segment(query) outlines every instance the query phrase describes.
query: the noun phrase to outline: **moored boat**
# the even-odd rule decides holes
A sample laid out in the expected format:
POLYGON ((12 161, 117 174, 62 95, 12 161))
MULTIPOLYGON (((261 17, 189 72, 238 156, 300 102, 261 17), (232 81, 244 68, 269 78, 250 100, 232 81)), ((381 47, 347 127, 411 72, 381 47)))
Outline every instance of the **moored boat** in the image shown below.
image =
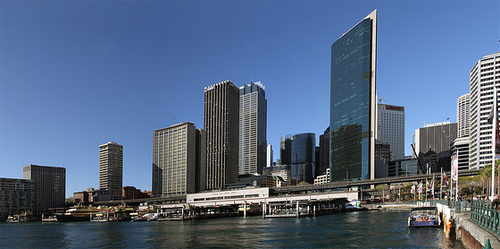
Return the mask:
POLYGON ((75 206, 67 210, 65 213, 57 215, 57 221, 64 222, 87 221, 91 221, 91 213, 99 213, 100 210, 94 207, 75 206))
POLYGON ((412 208, 410 214, 408 218, 408 226, 411 227, 419 227, 440 226, 441 224, 441 220, 439 216, 438 211, 436 207, 415 207, 417 208, 412 208))

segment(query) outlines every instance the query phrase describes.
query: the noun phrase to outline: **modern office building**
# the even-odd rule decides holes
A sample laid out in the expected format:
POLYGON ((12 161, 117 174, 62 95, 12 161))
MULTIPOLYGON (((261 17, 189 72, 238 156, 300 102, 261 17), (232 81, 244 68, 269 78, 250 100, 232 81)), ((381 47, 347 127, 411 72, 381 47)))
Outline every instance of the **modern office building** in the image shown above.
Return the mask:
POLYGON ((252 82, 241 87, 240 88, 239 124, 239 174, 262 174, 262 170, 266 165, 266 161, 267 155, 266 151, 267 141, 266 137, 267 123, 267 101, 265 97, 265 88, 261 82, 252 82))
POLYGON ((404 154, 405 134, 405 111, 403 106, 390 105, 384 102, 380 97, 377 103, 377 122, 376 139, 386 144, 390 145, 391 158, 389 159, 392 160, 402 159, 406 156, 404 154))
POLYGON ((280 146, 280 159, 281 164, 290 166, 291 174, 292 184, 296 184, 302 182, 313 183, 317 173, 315 165, 315 149, 316 145, 314 133, 303 133, 299 134, 295 134, 281 137, 280 146))
POLYGON ((29 164, 29 165, 23 167, 23 179, 34 181, 35 187, 34 201, 35 205, 34 211, 34 215, 41 215, 41 214, 49 211, 49 208, 58 208, 65 207, 65 185, 66 169, 62 167, 42 166, 29 164))
POLYGON ((185 122, 184 123, 176 124, 164 129, 155 130, 153 134, 153 165, 152 188, 154 196, 162 196, 178 194, 196 193, 204 190, 205 172, 205 134, 203 130, 197 130, 193 123, 185 122))
POLYGON ((382 159, 386 162, 392 161, 391 160, 391 146, 388 144, 384 143, 379 140, 376 140, 375 153, 375 158, 378 159, 382 159))
POLYGON ((99 188, 98 201, 122 200, 123 166, 123 146, 118 144, 114 142, 109 142, 99 146, 99 188))
POLYGON ((273 166, 273 153, 272 146, 270 143, 268 146, 267 144, 266 155, 266 167, 269 167, 273 166))
POLYGON ((401 159, 390 161, 388 164, 388 177, 397 177, 402 176, 417 175, 418 171, 418 164, 417 159, 411 158, 403 158, 405 159, 401 159))
POLYGON ((331 83, 330 122, 330 165, 331 181, 375 179, 375 155, 376 109, 376 59, 377 25, 377 11, 375 10, 339 38, 331 47, 331 83))
MULTIPOLYGON (((486 164, 491 164, 493 159, 492 154, 492 125, 488 123, 487 119, 493 105, 495 97, 498 99, 498 95, 494 96, 494 88, 499 89, 500 85, 499 77, 500 73, 500 52, 489 55, 483 57, 474 65, 470 72, 470 144, 469 163, 471 169, 483 168, 486 164)), ((498 103, 496 108, 498 109, 498 103)))
POLYGON ((450 123, 448 120, 447 122, 428 124, 424 125, 424 127, 415 130, 414 145, 415 151, 420 157, 421 153, 426 153, 429 151, 433 151, 438 154, 441 152, 450 150, 452 146, 453 141, 457 138, 457 123, 450 123))
POLYGON ((458 126, 457 127, 458 131, 457 136, 458 138, 467 137, 469 136, 470 126, 470 94, 468 93, 461 96, 457 99, 457 122, 458 126))
POLYGON ((326 173, 327 169, 329 169, 330 165, 330 127, 328 127, 324 132, 323 134, 319 136, 319 153, 316 154, 316 156, 318 164, 316 165, 318 169, 318 175, 322 175, 326 173))
POLYGON ((457 154, 458 156, 458 167, 459 171, 464 170, 469 170, 469 159, 470 161, 469 154, 469 146, 470 140, 468 136, 466 137, 456 138, 452 146, 452 154, 457 154))
POLYGON ((237 179, 239 170, 238 160, 239 152, 239 113, 240 89, 230 81, 224 81, 204 88, 204 127, 206 134, 206 189, 208 190, 224 188, 226 184, 235 183, 237 179))
POLYGON ((0 221, 5 221, 9 215, 12 215, 26 213, 33 213, 35 205, 35 185, 34 181, 30 180, 22 179, 4 178, 0 178, 0 221))

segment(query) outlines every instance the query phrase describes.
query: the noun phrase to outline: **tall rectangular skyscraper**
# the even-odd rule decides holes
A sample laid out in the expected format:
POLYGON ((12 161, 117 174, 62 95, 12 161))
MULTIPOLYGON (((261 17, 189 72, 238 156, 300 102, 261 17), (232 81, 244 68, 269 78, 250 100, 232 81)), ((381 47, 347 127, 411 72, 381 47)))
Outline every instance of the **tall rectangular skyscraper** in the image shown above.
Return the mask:
POLYGON ((40 215, 43 213, 49 213, 49 208, 56 208, 65 207, 65 182, 66 170, 62 167, 42 166, 29 164, 29 165, 23 167, 23 179, 31 180, 34 181, 34 188, 35 192, 34 197, 34 215, 40 215))
POLYGON ((265 97, 265 87, 259 82, 252 82, 241 87, 240 88, 239 126, 239 174, 262 174, 262 170, 266 165, 266 148, 267 142, 266 138, 267 120, 267 101, 265 97))
POLYGON ((205 148, 204 131, 196 129, 193 123, 183 122, 185 123, 176 124, 164 129, 155 130, 153 136, 153 196, 160 196, 201 192, 200 186, 202 182, 204 190, 204 174, 205 148))
POLYGON ((403 106, 399 106, 391 105, 385 103, 377 102, 377 125, 376 138, 383 143, 390 145, 390 160, 404 159, 405 129, 405 111, 403 106))
POLYGON ((478 61, 473 67, 470 72, 470 136, 470 155, 470 168, 475 169, 482 168, 487 164, 491 164, 493 159, 492 152, 493 131, 492 126, 487 120, 489 114, 492 109, 494 101, 499 96, 494 96, 494 88, 500 89, 500 82, 498 78, 500 74, 500 52, 485 56, 478 61))
POLYGON ((121 200, 122 193, 123 177, 123 146, 118 144, 114 142, 109 142, 99 146, 99 188, 100 192, 99 201, 112 200, 121 200))
POLYGON ((206 134, 206 190, 223 189, 227 183, 236 183, 239 169, 238 165, 239 147, 239 112, 240 90, 235 84, 227 80, 204 88, 204 127, 206 134))
POLYGON ((470 126, 470 94, 468 93, 461 96, 457 99, 457 113, 458 133, 458 137, 460 138, 467 137, 469 136, 470 126))
POLYGON ((377 11, 375 10, 339 38, 331 47, 331 93, 330 116, 330 172, 332 181, 375 179, 375 154, 376 98, 375 90, 376 84, 376 63, 377 11))

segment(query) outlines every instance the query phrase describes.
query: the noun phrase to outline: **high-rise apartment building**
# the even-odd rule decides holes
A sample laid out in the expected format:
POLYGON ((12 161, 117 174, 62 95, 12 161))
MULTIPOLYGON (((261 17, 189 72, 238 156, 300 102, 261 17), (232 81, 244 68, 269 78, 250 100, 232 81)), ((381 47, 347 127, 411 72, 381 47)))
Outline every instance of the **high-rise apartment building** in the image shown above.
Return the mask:
POLYGON ((376 57, 377 25, 377 11, 375 10, 339 38, 331 47, 331 83, 330 122, 330 156, 331 160, 330 169, 331 181, 375 179, 375 158, 376 102, 376 57))
POLYGON ((439 154, 441 152, 450 150, 452 146, 453 142, 457 137, 457 123, 450 123, 448 120, 447 122, 428 124, 424 125, 424 127, 415 130, 414 146, 416 154, 420 156, 420 153, 427 153, 428 151, 432 151, 439 154))
POLYGON ((390 149, 391 155, 390 160, 402 159, 405 157, 404 153, 405 135, 405 111, 403 106, 390 105, 382 102, 377 102, 377 122, 376 139, 383 143, 390 145, 390 149))
POLYGON ((290 166, 292 180, 296 183, 304 182, 313 183, 315 178, 317 175, 317 171, 315 163, 315 151, 316 145, 314 133, 303 133, 299 134, 289 135, 281 137, 280 146, 280 159, 281 164, 290 166))
POLYGON ((49 211, 49 208, 56 208, 65 207, 65 183, 66 170, 62 167, 42 166, 29 164, 29 165, 23 167, 23 179, 31 180, 34 181, 34 191, 35 189, 34 202, 35 206, 34 211, 34 215, 41 215, 41 214, 49 211))
POLYGON ((456 154, 458 157, 458 170, 469 170, 469 151, 470 139, 469 135, 470 129, 470 94, 468 93, 461 96, 457 99, 457 138, 454 140, 452 148, 452 154, 456 154))
POLYGON ((493 159, 492 154, 492 125, 488 123, 487 119, 493 105, 495 97, 498 99, 494 94, 494 88, 500 85, 499 76, 500 78, 500 52, 485 56, 478 61, 470 71, 470 133, 469 164, 471 169, 483 168, 486 164, 491 164, 493 159))
POLYGON ((269 167, 273 166, 273 153, 272 146, 270 143, 267 147, 266 160, 266 167, 269 167))
POLYGON ((238 165, 239 147, 239 111, 240 89, 230 81, 227 80, 204 88, 204 127, 206 134, 206 190, 223 189, 227 183, 236 183, 239 169, 238 165))
POLYGON ((123 172, 123 146, 118 144, 114 142, 109 142, 99 146, 99 194, 98 201, 121 200, 122 198, 123 172))
POLYGON ((152 182, 153 180, 152 190, 154 196, 161 196, 177 194, 185 194, 199 192, 203 190, 205 186, 205 177, 204 173, 205 169, 205 135, 203 130, 195 128, 194 124, 186 122, 182 123, 176 124, 164 129, 155 130, 153 134, 153 173, 152 182))
POLYGON ((252 82, 241 87, 240 88, 239 124, 239 174, 262 174, 262 170, 266 165, 266 148, 267 142, 266 138, 267 120, 267 101, 265 97, 265 87, 259 82, 252 82))
POLYGON ((457 121, 458 127, 457 125, 458 131, 457 136, 458 138, 467 137, 469 136, 470 124, 470 94, 468 93, 461 96, 457 99, 457 121))

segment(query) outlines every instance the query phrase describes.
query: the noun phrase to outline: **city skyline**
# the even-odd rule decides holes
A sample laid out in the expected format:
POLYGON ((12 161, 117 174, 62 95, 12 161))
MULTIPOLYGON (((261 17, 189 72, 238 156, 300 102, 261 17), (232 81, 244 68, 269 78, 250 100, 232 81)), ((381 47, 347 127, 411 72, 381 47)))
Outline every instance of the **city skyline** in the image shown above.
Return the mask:
POLYGON ((90 187, 97 187, 99 163, 97 146, 112 140, 125 146, 123 166, 123 185, 131 185, 151 191, 151 133, 156 129, 188 120, 203 129, 203 88, 223 79, 232 81, 239 87, 253 79, 265 83, 268 102, 268 143, 273 145, 276 156, 280 137, 286 134, 313 132, 318 136, 328 126, 329 101, 330 45, 355 23, 377 8, 379 15, 377 65, 377 91, 388 103, 406 107, 405 155, 409 155, 409 146, 414 130, 426 124, 446 121, 456 122, 456 99, 469 91, 469 73, 476 62, 484 56, 499 51, 498 35, 499 31, 498 1, 459 2, 451 6, 445 1, 422 3, 369 2, 297 3, 214 3, 130 2, 122 3, 85 2, 61 3, 1 2, 1 121, 0 170, 2 177, 21 178, 23 165, 33 164, 62 166, 67 169, 67 196, 90 187), (114 114, 101 109, 103 104, 118 110, 114 114), (235 23, 229 24, 221 13, 228 13, 235 23), (21 152, 15 149, 24 141, 30 141, 21 152), (242 17, 248 8, 258 16, 242 17), (442 59, 447 57, 455 58, 443 67, 442 59), (101 127, 104 120, 113 125, 101 127))

